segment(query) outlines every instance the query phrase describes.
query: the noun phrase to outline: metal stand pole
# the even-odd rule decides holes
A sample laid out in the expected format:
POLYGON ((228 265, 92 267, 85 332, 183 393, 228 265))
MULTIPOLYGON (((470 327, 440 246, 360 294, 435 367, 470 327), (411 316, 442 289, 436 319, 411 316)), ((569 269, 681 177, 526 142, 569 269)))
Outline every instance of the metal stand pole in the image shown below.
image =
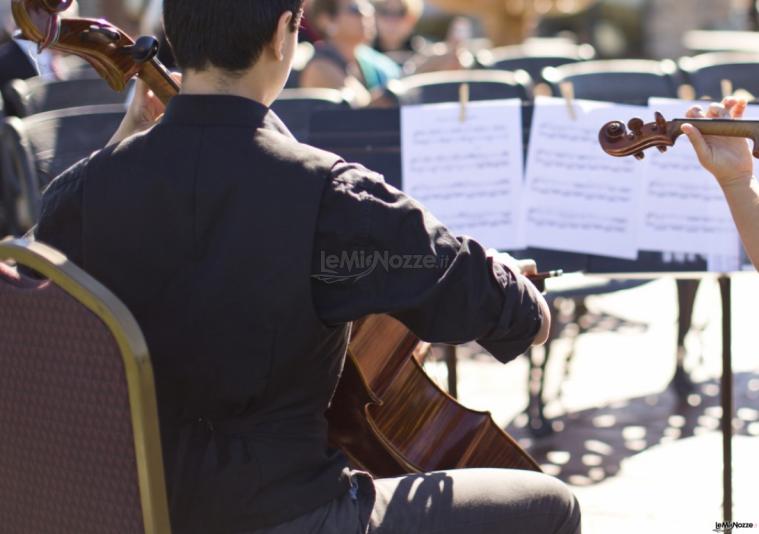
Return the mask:
POLYGON ((731 523, 733 510, 732 495, 732 444, 733 428, 732 424, 734 408, 732 360, 731 347, 731 280, 728 275, 724 275, 719 278, 722 308, 722 361, 721 394, 722 418, 721 422, 723 441, 723 506, 724 514, 723 521, 731 523))
POLYGON ((457 348, 453 345, 444 345, 444 352, 448 375, 448 392, 452 397, 457 398, 457 384, 458 380, 457 375, 457 348))

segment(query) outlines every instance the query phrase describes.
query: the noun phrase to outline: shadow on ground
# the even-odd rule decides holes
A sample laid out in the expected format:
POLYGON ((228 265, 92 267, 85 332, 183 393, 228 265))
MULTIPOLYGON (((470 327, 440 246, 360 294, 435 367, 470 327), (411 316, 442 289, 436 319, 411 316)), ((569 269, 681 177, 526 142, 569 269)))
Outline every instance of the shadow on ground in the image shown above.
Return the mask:
MULTIPOLYGON (((531 438, 527 427, 528 419, 525 414, 518 416, 506 429, 536 460, 546 472, 574 485, 590 485, 601 481, 618 473, 623 460, 656 446, 720 429, 721 414, 719 381, 712 380, 695 384, 693 392, 684 398, 680 398, 671 387, 661 393, 619 401, 609 405, 567 414, 550 420, 554 433, 542 438, 531 438)), ((735 373, 735 412, 734 426, 736 435, 759 436, 759 372, 735 373)))

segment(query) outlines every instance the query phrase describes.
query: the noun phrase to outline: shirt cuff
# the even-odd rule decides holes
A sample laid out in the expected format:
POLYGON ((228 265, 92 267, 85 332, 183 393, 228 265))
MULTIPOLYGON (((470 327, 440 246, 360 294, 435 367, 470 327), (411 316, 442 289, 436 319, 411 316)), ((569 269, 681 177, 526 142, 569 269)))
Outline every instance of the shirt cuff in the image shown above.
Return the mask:
POLYGON ((479 344, 501 362, 507 363, 526 351, 531 345, 541 326, 544 319, 542 308, 538 304, 538 299, 542 297, 532 283, 524 276, 516 273, 506 266, 491 260, 493 274, 496 283, 501 287, 503 296, 503 305, 502 312, 497 324, 487 336, 478 340, 479 344))

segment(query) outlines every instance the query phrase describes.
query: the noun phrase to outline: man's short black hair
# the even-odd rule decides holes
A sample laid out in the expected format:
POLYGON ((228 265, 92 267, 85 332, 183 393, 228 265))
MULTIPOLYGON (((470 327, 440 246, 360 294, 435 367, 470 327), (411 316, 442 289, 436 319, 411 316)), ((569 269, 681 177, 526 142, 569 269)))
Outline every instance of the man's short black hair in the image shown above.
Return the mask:
POLYGON ((272 39, 281 15, 289 10, 294 16, 293 31, 297 30, 299 12, 302 8, 304 0, 164 0, 164 22, 166 35, 172 47, 177 63, 181 69, 203 70, 211 66, 231 71, 242 71, 252 66, 259 58, 264 48, 272 39))

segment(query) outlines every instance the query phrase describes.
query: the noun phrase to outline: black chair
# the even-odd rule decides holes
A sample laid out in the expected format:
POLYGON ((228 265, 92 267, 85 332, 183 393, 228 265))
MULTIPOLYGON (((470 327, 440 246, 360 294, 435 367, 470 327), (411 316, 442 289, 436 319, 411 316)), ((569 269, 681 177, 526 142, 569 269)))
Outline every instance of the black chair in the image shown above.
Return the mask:
POLYGON ((116 130, 124 114, 123 105, 107 105, 72 108, 39 114, 23 119, 16 117, 6 117, 0 130, 0 169, 1 197, 6 217, 6 232, 18 236, 35 224, 39 215, 41 192, 52 179, 78 160, 105 146, 107 142, 116 130))
POLYGON ((298 140, 303 142, 307 141, 311 122, 312 114, 317 111, 344 109, 351 109, 351 103, 343 92, 332 89, 311 88, 307 89, 285 89, 277 100, 272 104, 271 108, 283 121, 298 140))
POLYGON ((681 83, 676 64, 670 60, 659 61, 651 60, 594 60, 545 68, 542 76, 552 87, 555 95, 560 95, 560 87, 563 82, 571 82, 574 88, 574 95, 578 98, 634 104, 646 105, 649 97, 677 97, 678 88, 681 83))
POLYGON ((716 100, 722 100, 722 80, 729 80, 734 90, 742 89, 754 95, 759 95, 759 53, 739 52, 716 52, 681 58, 678 64, 685 75, 685 81, 692 86, 697 98, 706 97, 716 100))
POLYGON ((8 83, 2 91, 9 109, 7 115, 15 115, 19 117, 26 117, 39 113, 55 110, 83 106, 125 103, 127 92, 119 93, 112 90, 105 81, 99 78, 81 78, 59 81, 47 81, 38 77, 26 80, 14 80, 8 83))
POLYGON ((528 101, 532 96, 532 81, 528 73, 524 71, 509 72, 505 71, 467 70, 461 71, 445 71, 415 75, 403 79, 391 81, 388 86, 388 91, 399 104, 406 105, 430 103, 454 102, 459 100, 461 86, 466 83, 469 87, 469 100, 488 100, 518 98, 528 101))
POLYGON ((542 71, 547 67, 552 67, 595 59, 595 49, 589 44, 578 45, 567 41, 547 42, 543 40, 535 40, 519 45, 506 46, 478 52, 476 59, 478 64, 485 68, 511 71, 524 70, 537 82, 545 82, 542 77, 542 71))

